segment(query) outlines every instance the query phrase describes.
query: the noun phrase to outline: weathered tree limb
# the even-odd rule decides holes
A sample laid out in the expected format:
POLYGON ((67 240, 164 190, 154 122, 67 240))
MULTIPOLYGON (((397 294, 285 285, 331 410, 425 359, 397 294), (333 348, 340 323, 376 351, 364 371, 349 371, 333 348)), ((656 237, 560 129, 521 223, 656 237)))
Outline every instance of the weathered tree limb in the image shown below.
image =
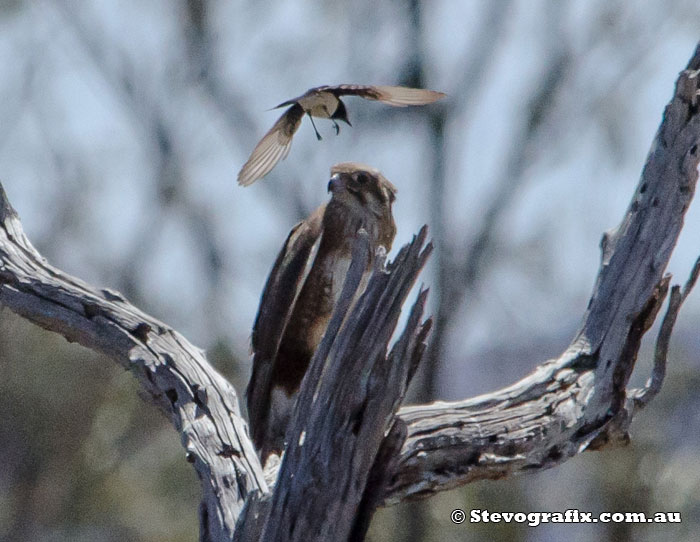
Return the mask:
POLYGON ((371 506, 358 519, 358 509, 362 508, 366 485, 377 454, 425 348, 425 341, 431 322, 420 323, 427 292, 421 291, 413 308, 405 330, 387 356, 387 346, 396 326, 405 299, 432 249, 431 244, 421 251, 427 231, 424 227, 412 244, 403 248, 386 272, 382 269, 384 258, 379 258, 365 292, 352 310, 346 315, 360 282, 368 257, 368 239, 359 238, 342 295, 326 333, 313 359, 304 381, 286 438, 288 443, 261 538, 267 541, 307 541, 347 540, 360 519, 359 536, 364 535, 365 519, 373 510, 371 506))
POLYGON ((394 428, 382 445, 388 449, 401 449, 397 454, 382 454, 373 468, 385 480, 377 490, 382 505, 391 505, 407 498, 420 498, 480 479, 494 479, 555 466, 583 451, 627 441, 632 416, 657 393, 663 380, 669 339, 678 312, 700 273, 700 262, 696 265, 682 293, 675 286, 657 342, 653 375, 643 390, 625 389, 635 363, 641 340, 652 324, 668 292, 670 276, 662 276, 681 229, 685 213, 693 197, 698 175, 700 132, 700 44, 686 69, 680 74, 673 99, 667 107, 632 202, 620 225, 602 237, 602 265, 580 330, 561 357, 541 364, 531 375, 502 390, 463 401, 400 408, 394 428))
POLYGON ((398 453, 383 446, 385 435, 393 430, 394 417, 425 349, 432 320, 420 323, 428 291, 420 291, 401 336, 387 355, 389 341, 395 329, 405 299, 432 250, 432 243, 424 247, 428 227, 423 227, 412 243, 403 247, 393 262, 385 267, 385 255, 378 254, 372 274, 362 295, 354 302, 369 256, 369 242, 366 232, 360 230, 354 242, 352 260, 340 297, 323 338, 312 359, 302 384, 285 439, 288 443, 279 471, 273 493, 253 495, 236 531, 235 541, 291 541, 362 540, 378 502, 376 489, 383 485, 383 472, 374 470, 377 458, 398 453))
POLYGON ((427 253, 420 251, 423 237, 402 252, 386 274, 378 270, 341 329, 342 311, 334 316, 337 333, 328 334, 311 365, 318 379, 306 379, 289 435, 291 444, 281 467, 281 475, 271 497, 239 412, 235 391, 180 334, 130 305, 121 295, 107 290, 98 290, 50 266, 31 245, 0 187, 0 303, 27 319, 108 356, 133 371, 150 397, 170 416, 201 479, 203 490, 201 513, 202 540, 230 540, 243 505, 250 505, 237 535, 261 527, 264 539, 319 539, 323 534, 340 540, 361 532, 374 506, 426 495, 478 479, 497 478, 554 466, 583 451, 625 441, 632 416, 657 393, 663 379, 669 338, 679 309, 698 277, 698 263, 683 291, 672 287, 671 301, 659 335, 652 379, 643 390, 626 390, 642 338, 662 306, 671 278, 662 276, 696 187, 699 156, 700 117, 699 102, 700 45, 686 70, 681 73, 627 214, 618 228, 604 236, 602 266, 580 331, 560 358, 543 363, 534 373, 508 388, 469 400, 404 408, 393 415, 422 352, 428 325, 420 323, 424 294, 420 295, 404 334, 387 357, 385 349, 399 309, 427 253), (333 506, 333 513, 318 514, 317 503, 333 506), (327 491, 322 493, 310 482, 322 480, 327 491))
POLYGON ((28 320, 107 356, 131 371, 138 379, 143 390, 168 416, 179 433, 189 462, 193 463, 201 481, 203 494, 200 510, 201 540, 231 540, 237 518, 249 492, 267 490, 259 460, 248 437, 245 423, 241 418, 235 390, 206 360, 204 353, 171 328, 129 304, 120 294, 105 289, 99 290, 49 265, 30 243, 23 231, 18 216, 10 205, 0 184, 0 303, 28 320))
MULTIPOLYGON (((681 305, 695 283, 700 267, 697 263, 682 294, 675 286, 658 339, 654 372, 649 384, 642 390, 625 390, 643 337, 652 324, 668 292, 670 276, 662 276, 678 236, 697 181, 700 134, 700 113, 698 109, 698 68, 700 64, 700 45, 687 70, 681 73, 674 98, 668 106, 633 200, 620 226, 603 237, 601 269, 581 327, 568 349, 557 359, 542 363, 532 375, 505 389, 469 400, 402 408, 382 447, 396 453, 379 453, 372 468, 374 499, 386 506, 408 498, 422 497, 479 479, 491 479, 552 467, 583 451, 628 440, 628 429, 633 416, 660 388, 672 328, 681 305)), ((276 496, 285 494, 276 488, 272 506, 288 504, 276 496)), ((281 475, 277 484, 289 485, 290 481, 281 475)), ((308 502, 328 504, 322 498, 312 499, 308 502)), ((317 485, 328 479, 317 473, 317 485)), ((287 528, 295 523, 287 517, 287 528)))
POLYGON ((234 388, 207 363, 203 353, 175 331, 129 304, 118 292, 99 290, 49 265, 28 240, 0 184, 0 303, 38 325, 104 354, 133 371, 148 396, 169 415, 202 481, 203 497, 200 509, 201 541, 231 540, 247 498, 255 512, 245 514, 236 535, 240 540, 257 539, 261 528, 271 529, 264 539, 314 539, 307 533, 318 533, 319 540, 346 538, 352 529, 357 529, 357 508, 364 510, 360 529, 364 528, 378 502, 372 493, 365 495, 365 488, 373 462, 425 347, 430 321, 420 322, 427 291, 421 291, 404 332, 388 356, 385 351, 408 293, 431 250, 431 245, 422 250, 426 229, 384 270, 384 257, 377 258, 378 264, 363 295, 345 319, 367 262, 367 236, 360 233, 343 295, 309 371, 316 377, 307 379, 301 393, 309 401, 290 427, 289 466, 283 465, 283 479, 294 479, 293 485, 278 484, 279 494, 290 492, 299 506, 266 507, 257 497, 270 494, 241 416, 234 388), (300 513, 302 503, 308 503, 307 490, 318 483, 318 467, 329 468, 328 476, 339 488, 329 496, 343 495, 347 498, 335 504, 344 521, 327 522, 314 506, 305 506, 305 516, 300 513), (278 519, 292 514, 291 522, 305 524, 293 537, 285 535, 288 525, 278 519), (255 520, 261 509, 274 512, 266 524, 255 520), (342 448, 328 444, 347 432, 342 448), (301 434, 308 439, 307 446, 299 446, 301 434), (347 419, 346 408, 355 413, 347 419), (332 400, 320 408, 317 403, 332 400), (326 386, 316 391, 315 384, 326 386))
MULTIPOLYGON (((643 335, 649 328, 664 299, 671 277, 662 277, 682 226, 684 215, 692 199, 698 176, 700 129, 699 91, 700 44, 685 71, 680 74, 673 99, 667 106, 636 191, 622 223, 602 238, 603 257, 600 271, 581 329, 563 355, 539 366, 530 376, 507 388, 469 400, 402 408, 398 417, 407 429, 400 456, 392 459, 390 480, 383 489, 383 504, 392 504, 409 497, 421 497, 479 479, 493 479, 554 466, 585 450, 616 442, 625 442, 633 413, 651 397, 642 390, 625 390, 643 335)), ((661 383, 670 334, 680 305, 694 284, 698 272, 697 265, 681 297, 674 293, 659 338, 650 394, 656 393, 661 383)))
POLYGON ((693 197, 698 175, 700 132, 700 112, 698 107, 700 44, 686 69, 680 75, 672 101, 668 105, 628 211, 617 229, 605 234, 601 242, 603 253, 601 268, 581 328, 567 350, 558 358, 541 364, 531 375, 503 390, 463 401, 406 407, 399 411, 396 425, 404 429, 392 431, 383 446, 401 449, 399 454, 382 456, 385 464, 373 467, 384 475, 381 503, 388 506, 407 498, 422 497, 480 479, 493 479, 554 466, 585 450, 628 441, 627 432, 633 416, 661 388, 669 339, 680 306, 694 285, 700 264, 696 265, 681 296, 676 286, 658 339, 653 376, 644 390, 626 390, 643 334, 650 328, 667 294, 670 276, 662 276, 682 226, 683 217, 693 197))

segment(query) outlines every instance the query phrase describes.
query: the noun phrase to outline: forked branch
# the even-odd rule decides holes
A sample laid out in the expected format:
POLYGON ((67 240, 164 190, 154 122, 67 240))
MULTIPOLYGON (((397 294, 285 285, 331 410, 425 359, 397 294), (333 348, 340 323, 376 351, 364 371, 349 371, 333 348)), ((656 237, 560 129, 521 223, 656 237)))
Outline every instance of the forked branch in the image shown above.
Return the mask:
MULTIPOLYGON (((333 317, 339 333, 325 338, 314 358, 288 435, 290 444, 273 490, 268 486, 242 420, 234 388, 206 362, 205 355, 174 330, 131 305, 118 293, 93 287, 49 265, 26 238, 18 218, 0 186, 0 303, 32 322, 104 354, 133 371, 147 395, 169 415, 202 482, 201 541, 244 540, 311 540, 361 538, 373 508, 432 493, 480 479, 494 479, 554 466, 585 450, 627 441, 631 418, 658 393, 664 376, 670 336, 681 305, 694 285, 700 269, 697 263, 684 289, 674 286, 658 339, 652 376, 642 390, 627 390, 642 338, 652 324, 669 292, 670 277, 663 275, 697 185, 700 135, 700 45, 685 71, 681 73, 629 207, 619 226, 602 237, 602 265, 580 330, 560 358, 543 362, 531 375, 502 390, 464 401, 405 407, 395 413, 424 348, 430 323, 421 321, 425 292, 420 293, 402 337, 387 355, 387 347, 398 313, 429 252, 423 249, 424 232, 386 268, 376 270, 361 301, 353 308, 341 307, 333 317), (314 514, 325 505, 334 509, 334 514, 314 514)), ((360 259, 362 237, 355 248, 360 259)))

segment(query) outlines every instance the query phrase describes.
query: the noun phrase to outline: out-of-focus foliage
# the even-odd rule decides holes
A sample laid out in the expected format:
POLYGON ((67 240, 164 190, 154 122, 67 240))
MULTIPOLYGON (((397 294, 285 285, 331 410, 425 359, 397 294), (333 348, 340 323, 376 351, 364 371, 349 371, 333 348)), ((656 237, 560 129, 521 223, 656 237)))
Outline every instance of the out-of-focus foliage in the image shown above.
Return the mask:
MULTIPOLYGON (((249 371, 248 336, 265 276, 291 225, 324 200, 329 167, 337 161, 358 160, 377 166, 400 189, 395 207, 401 245, 424 223, 429 223, 437 249, 423 280, 431 287, 432 312, 437 316, 431 352, 411 392, 414 399, 455 399, 505 386, 564 348, 579 323, 598 267, 600 235, 617 223, 628 203, 673 84, 699 38, 700 8, 694 0, 606 1, 457 0, 372 2, 200 0, 13 0, 0 3, 0 177, 32 241, 56 265, 95 284, 113 287, 205 348, 219 369, 242 391, 249 371), (448 100, 428 107, 401 110, 349 98, 350 122, 336 138, 329 123, 317 123, 325 139, 317 143, 310 126, 301 126, 290 154, 268 177, 246 190, 235 185, 235 175, 256 142, 279 115, 266 109, 315 85, 336 83, 409 84, 448 92, 448 100)), ((11 541, 195 540, 199 484, 168 421, 140 399, 131 375, 101 358, 0 310, 0 539, 11 541)), ((697 397, 700 305, 694 293, 681 313, 665 390, 634 424, 629 448, 582 455, 556 470, 518 479, 478 484, 378 512, 370 531, 371 541, 504 540, 691 540, 700 527, 700 436, 697 397), (681 511, 684 523, 675 526, 595 525, 452 525, 448 514, 455 508, 501 511, 681 511)), ((692 207, 670 269, 682 281, 700 249, 700 205, 692 207)), ((641 361, 634 379, 643 383, 649 364, 641 361)))
POLYGON ((138 399, 136 381, 121 368, 86 349, 66 343, 62 338, 34 327, 4 309, 0 313, 0 409, 3 414, 0 426, 0 460, 4 466, 0 473, 0 540, 126 541, 193 540, 197 535, 197 517, 198 483, 194 472, 184 460, 178 436, 155 408, 138 399))

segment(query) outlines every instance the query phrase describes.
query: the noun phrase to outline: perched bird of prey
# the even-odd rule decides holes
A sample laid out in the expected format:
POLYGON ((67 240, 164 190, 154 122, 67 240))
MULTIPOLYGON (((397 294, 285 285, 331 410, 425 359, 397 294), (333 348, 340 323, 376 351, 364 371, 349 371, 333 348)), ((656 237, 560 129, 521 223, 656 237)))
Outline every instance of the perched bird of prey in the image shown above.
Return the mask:
POLYGON ((273 169, 278 162, 286 157, 290 149, 293 136, 299 127, 305 114, 309 117, 318 140, 322 139, 313 121, 313 117, 326 118, 332 121, 337 135, 340 129, 337 121, 342 121, 351 126, 346 108, 341 96, 358 96, 366 99, 379 101, 394 106, 400 107, 429 104, 445 96, 443 93, 430 90, 393 86, 346 85, 314 87, 300 96, 283 102, 273 109, 290 106, 256 146, 251 155, 238 174, 238 184, 246 186, 263 177, 273 169))
POLYGON ((362 291, 371 271, 376 251, 381 244, 389 252, 396 232, 391 209, 397 189, 376 169, 357 163, 341 163, 332 167, 328 188, 332 198, 293 228, 276 260, 267 280, 252 333, 253 369, 246 395, 252 439, 264 463, 271 452, 280 455, 284 447, 284 436, 301 383, 312 357, 324 334, 341 291, 350 265, 352 247, 357 232, 362 228, 369 234, 371 258, 361 284, 362 291))

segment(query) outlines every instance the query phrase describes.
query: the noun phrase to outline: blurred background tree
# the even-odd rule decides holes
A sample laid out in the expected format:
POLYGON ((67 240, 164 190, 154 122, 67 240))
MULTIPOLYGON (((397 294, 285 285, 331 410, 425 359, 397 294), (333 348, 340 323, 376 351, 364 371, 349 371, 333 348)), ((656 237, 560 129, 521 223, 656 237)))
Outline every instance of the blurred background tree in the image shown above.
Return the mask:
MULTIPOLYGON (((700 5, 692 0, 651 0, 639 6, 623 1, 375 1, 112 0, 4 0, 0 7, 0 176, 31 240, 54 264, 94 284, 112 287, 207 350, 212 361, 242 392, 249 374, 248 337, 265 277, 291 225, 323 201, 330 165, 352 159, 376 166, 400 188, 395 210, 399 247, 426 222, 438 247, 425 276, 437 322, 430 353, 412 389, 411 401, 462 398, 509 384, 567 345, 577 327, 598 268, 600 235, 617 224, 627 205, 674 81, 698 40, 700 5), (356 99, 351 108, 353 126, 335 137, 329 123, 318 122, 325 139, 318 144, 310 126, 302 126, 289 157, 264 180, 246 190, 235 185, 235 175, 256 142, 280 114, 264 110, 315 85, 337 83, 402 84, 446 91, 449 99, 429 107, 398 110, 356 99)), ((34 327, 0 309, 0 541, 181 541, 197 539, 198 482, 169 423, 139 399, 130 375, 88 351, 34 327)), ((370 541, 505 540, 695 540, 700 526, 700 422, 699 301, 694 294, 685 305, 674 338, 669 375, 659 398, 635 421, 630 447, 576 457, 563 468, 524 478, 474 484, 431 499, 379 511, 369 532, 370 541), (452 525, 448 515, 453 508, 505 511, 681 511, 684 523, 671 526, 619 525, 452 525)), ((684 279, 700 247, 700 209, 692 207, 669 270, 684 279)), ((634 377, 639 384, 646 378, 643 362, 634 377)))

